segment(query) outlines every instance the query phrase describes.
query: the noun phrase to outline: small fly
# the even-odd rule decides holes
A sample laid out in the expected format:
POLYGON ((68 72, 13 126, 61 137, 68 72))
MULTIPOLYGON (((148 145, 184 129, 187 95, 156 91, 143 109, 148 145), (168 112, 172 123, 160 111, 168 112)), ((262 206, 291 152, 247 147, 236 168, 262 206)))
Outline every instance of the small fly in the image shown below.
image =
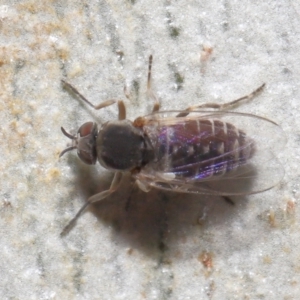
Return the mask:
POLYGON ((228 111, 245 101, 250 100, 263 90, 265 83, 248 95, 224 104, 208 103, 189 107, 181 111, 159 111, 160 105, 158 100, 151 87, 152 54, 149 58, 147 89, 147 95, 154 103, 152 113, 131 121, 126 119, 126 109, 123 101, 109 100, 103 102, 96 106, 90 102, 71 85, 63 80, 64 85, 70 89, 85 102, 97 110, 118 103, 118 120, 106 122, 98 128, 95 122, 84 123, 78 130, 77 135, 71 135, 62 127, 63 134, 72 140, 72 145, 61 152, 60 157, 70 150, 76 149, 79 157, 84 163, 92 165, 98 161, 105 168, 115 173, 109 189, 90 197, 64 229, 62 235, 68 232, 88 205, 102 200, 118 189, 124 173, 130 172, 140 189, 147 192, 152 188, 184 193, 206 194, 226 197, 237 195, 244 195, 262 192, 272 188, 283 178, 284 171, 276 156, 284 144, 285 136, 279 125, 269 119, 249 114, 228 111))

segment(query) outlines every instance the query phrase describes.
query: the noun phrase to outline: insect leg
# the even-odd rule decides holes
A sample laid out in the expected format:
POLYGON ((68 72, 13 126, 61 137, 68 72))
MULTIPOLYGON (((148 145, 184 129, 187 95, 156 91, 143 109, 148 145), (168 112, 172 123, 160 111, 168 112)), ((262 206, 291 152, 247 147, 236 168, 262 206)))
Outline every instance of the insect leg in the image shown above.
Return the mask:
POLYGON ((265 87, 265 83, 262 84, 262 85, 249 94, 247 95, 232 101, 227 103, 222 104, 220 107, 221 110, 225 110, 236 107, 242 104, 243 101, 249 101, 256 97, 263 89, 265 87))
POLYGON ((64 236, 74 225, 85 209, 91 204, 102 200, 109 196, 112 193, 116 191, 119 186, 120 183, 122 178, 122 173, 120 172, 116 172, 112 181, 111 185, 109 189, 101 192, 88 198, 87 202, 85 203, 77 213, 73 219, 67 224, 61 233, 61 236, 64 236))
POLYGON ((125 119, 126 117, 126 111, 125 106, 122 100, 111 99, 104 101, 97 105, 92 104, 89 100, 82 95, 78 90, 69 83, 64 80, 61 80, 64 85, 69 89, 77 96, 83 101, 85 102, 92 107, 97 110, 104 108, 118 102, 119 114, 119 120, 125 119))
POLYGON ((148 97, 152 99, 154 102, 153 110, 151 111, 155 112, 159 111, 160 105, 160 104, 157 97, 153 91, 152 88, 151 83, 152 79, 151 77, 152 69, 152 65, 153 57, 151 54, 149 57, 148 73, 147 86, 147 93, 148 97))
POLYGON ((136 183, 139 188, 140 189, 145 192, 147 193, 148 192, 151 190, 151 187, 145 183, 141 182, 143 181, 137 180, 136 179, 136 183))
POLYGON ((247 95, 227 103, 222 104, 214 103, 206 103, 201 105, 191 106, 184 110, 184 111, 177 115, 177 117, 184 117, 188 115, 191 112, 198 109, 209 108, 221 110, 225 110, 232 109, 242 104, 243 101, 249 101, 251 100, 259 94, 263 89, 265 85, 265 83, 256 89, 251 93, 247 95))
POLYGON ((118 114, 118 118, 119 120, 123 120, 126 119, 126 108, 124 102, 121 100, 119 100, 118 103, 118 109, 119 113, 118 114))

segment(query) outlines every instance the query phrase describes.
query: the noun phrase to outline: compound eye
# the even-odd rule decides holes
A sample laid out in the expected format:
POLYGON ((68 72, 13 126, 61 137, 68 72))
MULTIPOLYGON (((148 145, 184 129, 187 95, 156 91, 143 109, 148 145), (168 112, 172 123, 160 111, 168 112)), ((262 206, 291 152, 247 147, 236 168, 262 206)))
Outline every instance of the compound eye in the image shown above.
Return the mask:
POLYGON ((79 158, 85 163, 91 165, 91 164, 95 164, 97 159, 96 146, 97 126, 95 123, 91 122, 86 122, 88 123, 85 123, 80 127, 78 131, 77 143, 77 153, 79 158))
POLYGON ((78 135, 79 133, 80 137, 84 137, 90 134, 94 131, 94 122, 87 122, 80 126, 80 128, 78 130, 78 135))
POLYGON ((92 165, 96 163, 96 158, 97 160, 96 156, 94 156, 91 152, 87 152, 83 150, 82 150, 79 151, 78 149, 77 154, 81 161, 83 161, 85 164, 92 165))

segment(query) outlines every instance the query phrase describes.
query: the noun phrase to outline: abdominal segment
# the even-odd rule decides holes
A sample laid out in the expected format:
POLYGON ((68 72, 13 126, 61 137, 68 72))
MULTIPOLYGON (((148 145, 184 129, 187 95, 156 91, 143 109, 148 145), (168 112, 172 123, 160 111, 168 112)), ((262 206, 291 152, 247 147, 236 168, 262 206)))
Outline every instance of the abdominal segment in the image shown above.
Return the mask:
POLYGON ((221 176, 227 173, 238 169, 240 166, 245 165, 254 154, 254 143, 252 139, 248 138, 244 132, 228 122, 223 122, 219 120, 198 119, 187 120, 174 124, 166 126, 158 126, 157 130, 157 140, 155 144, 156 170, 164 172, 171 172, 175 174, 176 178, 192 178, 196 181, 214 176, 221 176))

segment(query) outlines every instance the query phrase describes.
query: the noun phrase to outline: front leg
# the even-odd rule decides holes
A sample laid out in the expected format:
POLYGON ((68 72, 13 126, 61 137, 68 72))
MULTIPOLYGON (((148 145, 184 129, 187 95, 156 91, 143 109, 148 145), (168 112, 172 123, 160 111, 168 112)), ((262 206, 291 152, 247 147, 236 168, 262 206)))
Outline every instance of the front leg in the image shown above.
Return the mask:
POLYGON ((119 119, 120 120, 126 119, 126 108, 124 102, 121 100, 112 99, 106 100, 97 105, 92 104, 89 100, 82 95, 76 88, 69 83, 64 80, 61 80, 64 85, 69 89, 77 96, 83 101, 85 102, 96 110, 98 110, 109 106, 116 103, 117 102, 118 103, 119 119))
POLYGON ((64 236, 74 225, 83 212, 90 204, 98 202, 106 198, 111 194, 117 190, 119 186, 122 179, 122 172, 116 172, 112 181, 111 185, 109 189, 101 192, 88 198, 87 202, 82 206, 75 216, 65 227, 61 233, 61 236, 64 236))

